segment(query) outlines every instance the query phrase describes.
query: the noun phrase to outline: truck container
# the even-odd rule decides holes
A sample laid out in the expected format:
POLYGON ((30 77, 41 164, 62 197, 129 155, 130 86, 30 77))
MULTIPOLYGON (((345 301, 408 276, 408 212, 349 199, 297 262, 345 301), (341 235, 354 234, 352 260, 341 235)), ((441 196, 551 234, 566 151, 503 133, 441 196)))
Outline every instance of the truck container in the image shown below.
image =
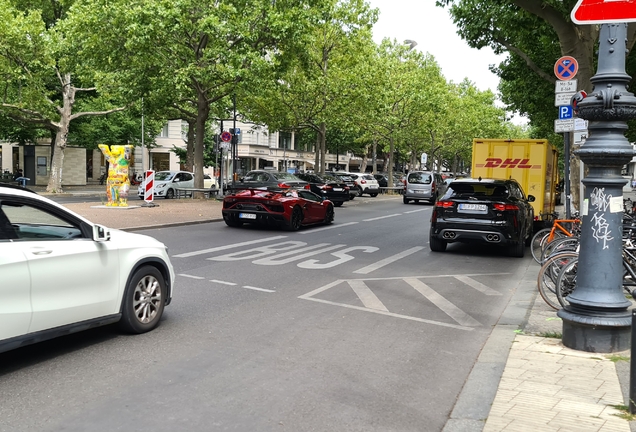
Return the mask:
POLYGON ((535 228, 544 225, 551 225, 554 219, 556 199, 556 188, 558 180, 558 151, 545 139, 490 139, 474 138, 473 143, 472 164, 471 177, 476 178, 514 179, 521 185, 527 195, 533 195, 535 200, 532 204, 535 215, 535 228))

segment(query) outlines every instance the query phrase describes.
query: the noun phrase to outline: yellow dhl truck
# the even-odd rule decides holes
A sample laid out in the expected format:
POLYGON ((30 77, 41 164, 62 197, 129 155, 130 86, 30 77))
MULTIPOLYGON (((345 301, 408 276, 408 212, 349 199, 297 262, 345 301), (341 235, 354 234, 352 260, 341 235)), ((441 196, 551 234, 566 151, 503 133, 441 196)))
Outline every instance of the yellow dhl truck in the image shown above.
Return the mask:
POLYGON ((472 164, 471 177, 476 178, 514 179, 521 185, 526 195, 533 195, 535 200, 532 204, 535 216, 535 229, 541 224, 551 225, 554 219, 556 199, 556 188, 558 180, 558 154, 556 150, 547 140, 529 139, 510 140, 506 139, 487 139, 475 138, 473 142, 472 164))

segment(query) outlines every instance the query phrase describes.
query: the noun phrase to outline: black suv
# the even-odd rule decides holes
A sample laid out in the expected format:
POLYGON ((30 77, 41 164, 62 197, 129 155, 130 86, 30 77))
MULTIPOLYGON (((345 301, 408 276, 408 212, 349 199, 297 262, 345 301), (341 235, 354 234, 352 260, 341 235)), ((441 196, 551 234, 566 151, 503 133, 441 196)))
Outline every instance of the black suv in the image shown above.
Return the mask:
POLYGON ((435 205, 433 210, 429 238, 431 251, 444 252, 448 243, 459 242, 469 243, 476 242, 504 245, 508 247, 510 255, 517 257, 524 257, 525 248, 532 241, 533 229, 534 211, 530 203, 536 199, 531 194, 526 197, 520 185, 514 180, 480 179, 462 179, 451 182, 446 192, 435 205))
POLYGON ((340 207, 346 201, 350 200, 349 187, 343 181, 336 177, 327 174, 323 175, 306 173, 296 174, 296 176, 308 183, 311 191, 322 197, 331 200, 335 207, 340 207))

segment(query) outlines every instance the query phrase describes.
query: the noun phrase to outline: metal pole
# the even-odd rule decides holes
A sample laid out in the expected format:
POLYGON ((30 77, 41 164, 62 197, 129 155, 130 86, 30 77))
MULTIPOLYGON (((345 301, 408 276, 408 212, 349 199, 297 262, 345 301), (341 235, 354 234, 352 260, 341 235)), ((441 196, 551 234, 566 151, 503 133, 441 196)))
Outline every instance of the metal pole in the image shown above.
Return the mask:
MULTIPOLYGON (((636 332, 632 332, 631 335, 630 375, 629 396, 629 408, 630 414, 636 414, 636 355, 635 351, 636 343, 636 332)), ((636 328, 636 310, 632 310, 632 328, 636 328)))
MULTIPOLYGON (((224 186, 223 167, 224 163, 223 152, 223 148, 221 147, 221 143, 219 143, 219 149, 221 153, 221 161, 219 169, 219 196, 222 197, 224 196, 224 186)), ((219 136, 221 136, 224 131, 224 129, 223 120, 220 120, 220 132, 219 136)))
POLYGON ((636 97, 626 89, 631 79, 625 72, 627 23, 602 24, 600 31, 598 71, 591 79, 595 91, 578 103, 580 117, 589 120, 589 137, 576 153, 589 169, 589 175, 581 181, 585 186, 585 196, 581 211, 582 228, 576 286, 572 294, 567 297, 568 304, 556 314, 563 319, 562 343, 569 348, 591 352, 616 352, 628 349, 630 344, 631 322, 629 307, 632 303, 625 298, 622 285, 623 279, 622 246, 623 188, 626 181, 621 175, 621 168, 633 158, 633 149, 624 135, 627 130, 627 120, 636 118, 636 97))
POLYGON ((236 95, 234 92, 233 97, 233 126, 235 134, 233 135, 232 140, 231 155, 232 153, 232 183, 233 187, 235 186, 236 176, 236 164, 238 153, 238 135, 236 135, 236 95))
POLYGON ((563 193, 565 196, 565 219, 571 219, 570 184, 570 132, 565 132, 564 135, 564 188, 563 193))

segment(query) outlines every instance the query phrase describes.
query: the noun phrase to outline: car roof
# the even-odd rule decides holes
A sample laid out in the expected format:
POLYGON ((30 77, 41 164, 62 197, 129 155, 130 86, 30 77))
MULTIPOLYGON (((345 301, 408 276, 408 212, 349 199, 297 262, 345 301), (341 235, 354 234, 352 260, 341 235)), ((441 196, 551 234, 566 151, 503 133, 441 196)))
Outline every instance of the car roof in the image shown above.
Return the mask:
POLYGON ((481 178, 463 178, 459 179, 455 179, 452 183, 479 183, 500 184, 505 184, 511 182, 512 180, 503 179, 481 178))

